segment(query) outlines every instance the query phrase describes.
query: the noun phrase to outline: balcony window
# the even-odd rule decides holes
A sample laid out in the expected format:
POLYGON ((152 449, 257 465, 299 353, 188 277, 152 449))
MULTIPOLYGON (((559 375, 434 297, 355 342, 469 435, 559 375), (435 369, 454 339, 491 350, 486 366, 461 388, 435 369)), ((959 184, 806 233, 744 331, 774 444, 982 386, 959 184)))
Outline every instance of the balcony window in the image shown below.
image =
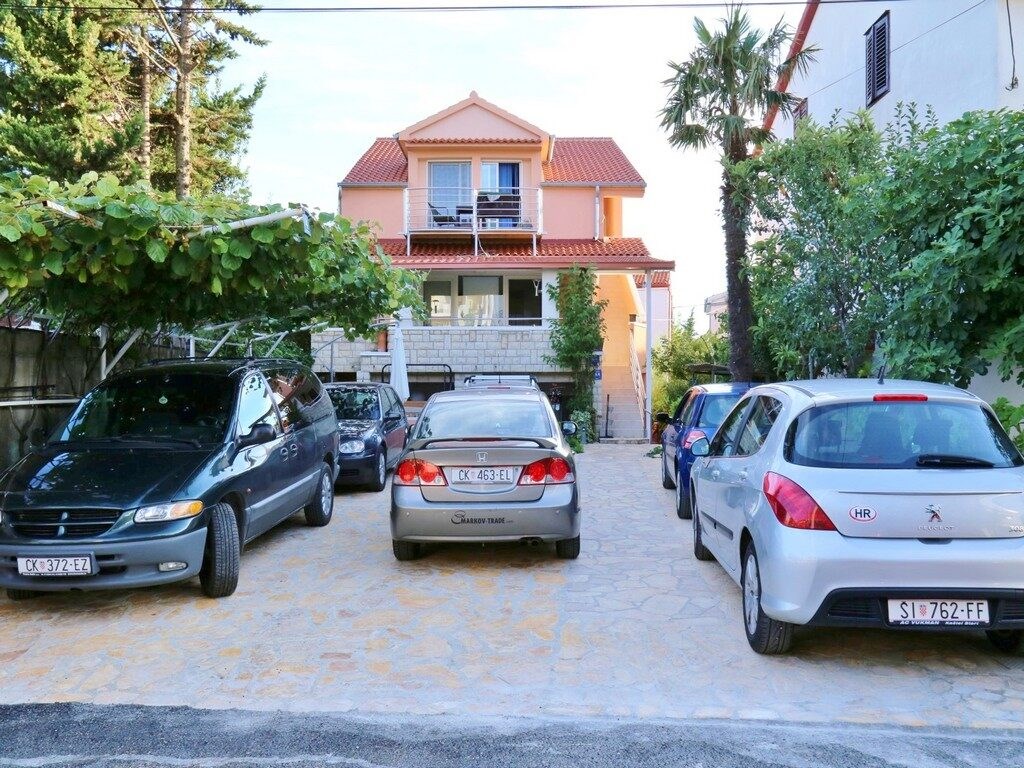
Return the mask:
POLYGON ((522 201, 520 185, 520 164, 516 162, 482 162, 481 167, 481 187, 477 203, 477 209, 481 228, 516 228, 522 225, 522 201))
POLYGON ((504 303, 503 278, 499 276, 460 276, 458 281, 457 314, 459 325, 504 325, 504 303))
POLYGON ((429 185, 428 202, 430 213, 430 222, 432 226, 456 226, 462 216, 471 216, 472 208, 472 198, 471 163, 467 161, 449 162, 432 162, 428 164, 428 181, 429 185))

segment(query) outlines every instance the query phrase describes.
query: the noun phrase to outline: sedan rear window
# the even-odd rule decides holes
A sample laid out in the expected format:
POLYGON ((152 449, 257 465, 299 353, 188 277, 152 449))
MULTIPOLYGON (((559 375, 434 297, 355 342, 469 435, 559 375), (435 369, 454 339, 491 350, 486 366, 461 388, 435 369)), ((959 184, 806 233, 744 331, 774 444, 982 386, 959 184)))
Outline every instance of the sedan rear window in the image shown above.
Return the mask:
POLYGON ((785 459, 794 464, 818 467, 895 469, 918 468, 981 468, 1022 466, 1024 461, 998 422, 987 410, 976 404, 927 401, 917 402, 876 402, 872 401, 835 404, 813 408, 801 414, 790 427, 785 445, 785 459))
POLYGON ((538 401, 497 397, 478 401, 452 400, 434 402, 426 408, 417 422, 415 439, 440 438, 509 437, 534 437, 549 438, 553 436, 552 423, 544 406, 538 401))

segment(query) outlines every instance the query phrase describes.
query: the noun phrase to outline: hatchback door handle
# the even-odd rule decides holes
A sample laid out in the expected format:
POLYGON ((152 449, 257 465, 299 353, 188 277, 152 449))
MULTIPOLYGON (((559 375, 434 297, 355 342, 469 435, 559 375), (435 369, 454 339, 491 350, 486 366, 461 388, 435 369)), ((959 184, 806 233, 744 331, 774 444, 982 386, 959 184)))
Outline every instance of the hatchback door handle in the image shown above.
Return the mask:
POLYGON ((720 470, 716 469, 711 472, 711 475, 712 479, 718 479, 720 475, 720 470))
POLYGON ((741 470, 738 475, 739 479, 745 481, 748 477, 748 471, 746 470, 741 470))

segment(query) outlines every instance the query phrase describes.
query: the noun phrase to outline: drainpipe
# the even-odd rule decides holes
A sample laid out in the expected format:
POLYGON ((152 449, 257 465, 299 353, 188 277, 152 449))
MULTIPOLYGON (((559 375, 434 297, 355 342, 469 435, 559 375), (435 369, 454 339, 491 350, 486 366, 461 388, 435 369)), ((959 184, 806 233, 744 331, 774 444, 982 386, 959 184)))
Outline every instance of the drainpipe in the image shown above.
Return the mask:
POLYGON ((600 186, 595 186, 594 209, 594 240, 601 240, 601 199, 600 194, 601 190, 600 186))
POLYGON ((653 336, 652 281, 652 272, 648 269, 645 273, 646 335, 646 359, 645 363, 646 369, 646 412, 644 416, 644 436, 649 442, 651 437, 651 417, 653 406, 653 367, 652 362, 653 336))

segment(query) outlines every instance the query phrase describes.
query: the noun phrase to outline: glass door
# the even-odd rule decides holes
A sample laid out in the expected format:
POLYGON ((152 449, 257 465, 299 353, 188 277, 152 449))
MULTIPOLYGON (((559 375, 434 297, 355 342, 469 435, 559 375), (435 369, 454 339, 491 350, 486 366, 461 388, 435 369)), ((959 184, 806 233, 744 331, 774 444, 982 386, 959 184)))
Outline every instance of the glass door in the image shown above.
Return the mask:
POLYGON ((524 279, 508 278, 508 304, 509 324, 513 326, 541 326, 542 302, 541 292, 543 288, 540 279, 524 279))
POLYGON ((464 219, 472 216, 472 200, 471 163, 467 161, 445 161, 428 163, 428 176, 429 192, 428 196, 429 218, 430 226, 456 226, 464 219))

